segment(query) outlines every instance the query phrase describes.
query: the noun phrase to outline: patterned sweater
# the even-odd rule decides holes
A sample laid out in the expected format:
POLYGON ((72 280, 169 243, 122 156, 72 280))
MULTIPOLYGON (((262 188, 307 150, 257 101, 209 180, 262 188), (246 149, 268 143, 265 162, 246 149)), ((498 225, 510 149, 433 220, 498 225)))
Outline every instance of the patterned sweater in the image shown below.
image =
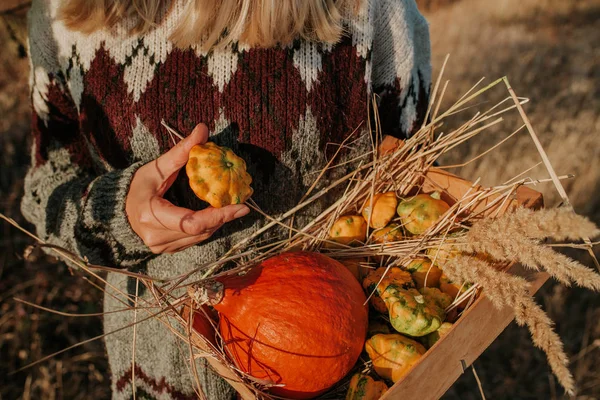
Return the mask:
MULTIPOLYGON (((345 17, 346 36, 336 45, 326 45, 299 40, 288 46, 266 49, 248 48, 237 44, 206 53, 199 48, 177 49, 168 39, 183 11, 183 0, 176 1, 159 26, 143 36, 127 35, 130 20, 110 30, 85 35, 69 31, 55 18, 59 0, 34 0, 30 13, 31 100, 33 105, 31 167, 26 177, 22 211, 44 240, 67 248, 95 264, 118 266, 159 278, 173 277, 213 260, 265 222, 253 213, 224 227, 209 240, 175 254, 153 255, 131 228, 125 214, 125 199, 133 173, 140 167, 172 147, 171 138, 161 124, 162 119, 181 133, 188 133, 199 121, 208 124, 212 141, 229 146, 246 160, 253 179, 254 199, 268 214, 277 215, 295 205, 336 147, 359 126, 363 132, 369 115, 368 98, 377 93, 383 133, 400 137, 409 134, 421 122, 427 106, 430 83, 430 49, 428 27, 413 0, 364 0, 359 13, 345 17)), ((132 369, 133 331, 128 329, 106 336, 114 399, 132 398, 134 380, 137 398, 182 399, 195 398, 186 347, 158 321, 152 319, 136 325, 135 365, 132 369)), ((124 296, 135 294, 136 280, 109 272, 106 286, 104 328, 107 333, 132 323, 135 315, 128 311, 112 312, 126 307, 132 301, 124 296)), ((200 364, 200 380, 208 399, 230 399, 232 388, 200 364)), ((204 206, 188 188, 184 171, 165 197, 177 205, 198 209, 204 206)), ((151 299, 139 284, 139 302, 151 299)))

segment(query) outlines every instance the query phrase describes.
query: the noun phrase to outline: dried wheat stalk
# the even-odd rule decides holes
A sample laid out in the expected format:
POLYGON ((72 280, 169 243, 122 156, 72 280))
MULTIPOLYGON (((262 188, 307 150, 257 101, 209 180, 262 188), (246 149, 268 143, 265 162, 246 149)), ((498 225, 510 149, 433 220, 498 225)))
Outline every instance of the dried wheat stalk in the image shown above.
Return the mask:
POLYGON ((560 382, 568 393, 574 393, 574 381, 568 369, 568 358, 564 352, 562 342, 552 328, 552 322, 540 307, 536 304, 527 291, 527 282, 522 278, 499 271, 483 260, 467 254, 485 253, 499 261, 518 262, 533 270, 545 269, 552 277, 567 285, 572 283, 600 292, 600 276, 590 269, 542 244, 540 240, 545 238, 578 240, 597 236, 600 231, 591 221, 567 209, 533 210, 519 208, 496 218, 482 219, 472 225, 467 234, 457 240, 464 253, 454 257, 444 265, 444 271, 452 279, 459 281, 476 282, 484 288, 487 297, 499 308, 506 306, 513 307, 518 325, 528 325, 534 344, 547 354, 549 364, 560 382))
POLYGON ((452 280, 461 281, 476 282, 483 286, 486 295, 498 309, 507 306, 514 309, 516 322, 521 326, 528 325, 534 344, 546 353, 549 364, 560 383, 568 393, 574 393, 574 380, 568 368, 569 360, 564 352, 562 342, 552 327, 553 323, 540 307, 534 301, 528 292, 528 284, 525 279, 499 271, 481 259, 465 255, 459 255, 448 262, 444 267, 444 271, 452 280))
POLYGON ((468 252, 477 253, 487 253, 495 259, 502 261, 519 262, 533 270, 545 269, 550 275, 565 285, 575 284, 596 291, 600 291, 600 276, 591 269, 564 255, 556 252, 540 243, 540 239, 547 238, 558 240, 580 240, 584 238, 598 236, 600 231, 592 222, 568 209, 547 209, 535 211, 520 208, 515 211, 494 219, 483 219, 473 225, 465 237, 464 249, 468 252))

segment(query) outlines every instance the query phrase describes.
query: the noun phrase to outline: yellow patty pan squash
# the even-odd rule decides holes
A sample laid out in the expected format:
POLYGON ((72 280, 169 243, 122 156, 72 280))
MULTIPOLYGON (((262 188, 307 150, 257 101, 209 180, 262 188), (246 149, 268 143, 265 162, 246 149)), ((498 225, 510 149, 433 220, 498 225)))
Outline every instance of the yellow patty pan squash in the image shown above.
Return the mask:
POLYGON ((409 232, 416 235, 422 234, 430 227, 436 223, 442 215, 448 211, 450 207, 447 203, 442 200, 435 193, 431 195, 427 194, 420 194, 400 202, 397 208, 397 212, 405 229, 409 232))
POLYGON ((422 339, 424 343, 427 348, 431 348, 434 344, 442 338, 447 335, 453 326, 453 324, 449 322, 444 322, 437 331, 431 333, 427 335, 422 339))
POLYGON ((445 237, 443 243, 440 244, 426 250, 427 257, 438 266, 443 269, 444 265, 451 259, 461 253, 460 247, 457 243, 458 241, 457 236, 463 233, 461 232, 454 232, 456 233, 451 233, 445 237))
POLYGON ((217 208, 232 204, 242 204, 252 195, 253 190, 250 186, 252 179, 246 170, 246 164, 244 160, 236 155, 231 149, 219 146, 211 142, 200 145, 196 145, 191 148, 186 168, 186 172, 189 179, 189 184, 196 196, 217 208))
POLYGON ((389 269, 385 267, 379 267, 368 274, 363 280, 362 284, 367 296, 371 295, 373 293, 369 301, 371 305, 375 310, 385 314, 387 314, 388 310, 384 302, 379 295, 379 290, 383 291, 388 285, 393 284, 401 288, 414 288, 414 283, 409 273, 398 267, 390 267, 389 269))
POLYGON ((393 328, 400 333, 415 337, 421 337, 437 330, 443 322, 446 316, 444 310, 451 303, 451 299, 436 288, 424 288, 419 291, 413 288, 407 289, 391 284, 381 292, 378 286, 378 291, 387 308, 390 322, 393 328))
POLYGON ((370 237, 372 243, 376 243, 381 244, 385 243, 401 241, 403 238, 402 229, 399 224, 392 223, 385 227, 374 231, 373 232, 370 237))
MULTIPOLYGON (((444 293, 448 295, 453 301, 458 297, 467 291, 473 284, 467 283, 463 284, 459 284, 452 281, 444 274, 440 278, 440 290, 444 293)), ((458 308, 463 309, 469 303, 469 298, 466 298, 458 304, 458 308)))
POLYGON ((398 202, 397 198, 394 192, 388 192, 384 193, 375 193, 371 199, 370 195, 366 200, 362 208, 362 215, 369 224, 371 228, 377 229, 385 227, 392 219, 395 215, 398 202))
MULTIPOLYGON (((392 223, 385 227, 380 229, 375 230, 371 235, 369 242, 372 244, 381 244, 381 250, 376 248, 373 250, 380 251, 384 251, 386 246, 385 244, 388 243, 401 241, 403 238, 403 234, 401 226, 398 224, 392 223)), ((373 256, 375 261, 380 262, 384 260, 387 256, 381 255, 373 256)))
POLYGON ((348 390, 345 399, 348 400, 377 400, 388 390, 388 386, 382 381, 377 381, 365 374, 358 373, 353 375, 350 381, 348 390))
POLYGON ((439 282, 443 272, 436 266, 432 264, 430 260, 422 258, 412 260, 406 267, 406 270, 411 273, 413 279, 418 289, 425 287, 439 287, 439 282))
POLYGON ((369 356, 372 361, 373 367, 377 374, 386 379, 396 382, 401 379, 420 358, 426 351, 425 347, 416 341, 399 334, 377 334, 366 341, 365 348, 369 356))
POLYGON ((367 231, 368 228, 367 223, 361 215, 346 215, 338 218, 334 223, 330 229, 329 236, 330 240, 344 245, 348 245, 354 243, 365 243, 367 231))

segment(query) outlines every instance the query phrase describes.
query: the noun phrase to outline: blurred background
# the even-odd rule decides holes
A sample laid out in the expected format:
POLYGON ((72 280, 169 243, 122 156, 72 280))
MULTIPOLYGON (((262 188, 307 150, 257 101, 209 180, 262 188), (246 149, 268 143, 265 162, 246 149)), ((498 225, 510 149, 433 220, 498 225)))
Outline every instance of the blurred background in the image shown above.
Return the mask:
MULTIPOLYGON (((563 182, 575 209, 600 224, 600 112, 600 0, 416 0, 431 25, 434 74, 438 73, 447 53, 451 56, 444 76, 451 81, 446 96, 448 102, 458 97, 484 76, 488 82, 505 74, 518 94, 531 100, 525 107, 558 175, 574 174, 575 178, 563 182)), ((45 312, 16 301, 15 297, 46 307, 70 313, 100 313, 102 293, 61 263, 36 251, 26 260, 21 256, 32 240, 5 223, 0 224, 0 399, 110 399, 110 385, 103 341, 93 341, 16 374, 10 373, 51 353, 102 334, 100 316, 68 317, 45 312)), ((26 57, 25 19, 28 3, 21 0, 1 0, 0 8, 0 211, 28 228, 19 211, 23 180, 29 158, 29 134, 28 63, 26 57)), ((578 386, 577 399, 600 399, 600 296, 584 290, 547 283, 536 297, 555 322, 557 330, 564 342, 578 386)), ((474 364, 487 399, 556 399, 565 397, 549 370, 543 353, 532 346, 527 330, 513 323, 474 364)), ((459 170, 461 175, 490 184, 502 182, 539 162, 539 156, 527 134, 513 138, 484 158, 459 170)), ((497 128, 476 138, 443 159, 443 163, 459 163, 470 159, 499 141, 496 133, 507 135, 520 125, 516 115, 497 128)), ((447 393, 444 399, 482 399, 473 372, 469 368, 447 393)), ((550 183, 535 188, 543 192, 548 206, 555 206, 560 200, 550 183)), ((591 267, 593 262, 584 251, 568 252, 591 267)), ((540 166, 529 173, 532 177, 544 179, 547 175, 540 166)), ((495 91, 488 101, 501 100, 507 92, 495 91)))

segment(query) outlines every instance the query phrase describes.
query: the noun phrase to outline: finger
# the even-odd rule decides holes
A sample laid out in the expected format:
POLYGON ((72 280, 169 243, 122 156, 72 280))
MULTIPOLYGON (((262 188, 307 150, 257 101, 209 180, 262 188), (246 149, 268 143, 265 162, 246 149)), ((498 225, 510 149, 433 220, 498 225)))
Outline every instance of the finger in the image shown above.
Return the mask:
POLYGON ((158 240, 150 247, 153 252, 157 254, 164 253, 172 253, 183 250, 210 238, 214 232, 220 228, 225 223, 248 214, 250 210, 246 205, 231 205, 219 209, 211 208, 194 213, 196 215, 201 214, 201 225, 194 226, 191 221, 187 230, 194 229, 198 230, 198 234, 193 234, 182 232, 175 232, 171 231, 166 234, 163 230, 155 230, 154 234, 159 236, 164 240, 158 240))
POLYGON ((189 236, 199 235, 206 231, 210 231, 218 229, 221 225, 234 219, 246 215, 250 211, 248 207, 244 205, 232 205, 221 208, 208 208, 200 211, 196 211, 176 206, 163 198, 155 196, 150 200, 149 215, 142 217, 144 222, 156 229, 163 229, 183 233, 189 236))
POLYGON ((181 207, 175 206, 174 204, 163 198, 158 196, 153 196, 150 200, 148 211, 143 215, 141 217, 142 222, 152 229, 173 231, 175 233, 185 233, 183 229, 183 221, 193 217, 196 211, 181 207))
POLYGON ((198 234, 203 231, 214 231, 226 223, 234 220, 234 219, 242 217, 248 214, 250 210, 247 205, 241 204, 239 205, 230 205, 220 208, 214 208, 210 207, 197 212, 192 217, 187 217, 184 222, 185 232, 192 234, 198 234))
POLYGON ((194 145, 207 143, 208 137, 208 127, 204 124, 198 124, 194 129, 189 136, 179 142, 179 143, 157 159, 155 164, 157 172, 157 182, 159 186, 164 186, 163 184, 166 182, 186 164, 188 160, 190 150, 194 145))

